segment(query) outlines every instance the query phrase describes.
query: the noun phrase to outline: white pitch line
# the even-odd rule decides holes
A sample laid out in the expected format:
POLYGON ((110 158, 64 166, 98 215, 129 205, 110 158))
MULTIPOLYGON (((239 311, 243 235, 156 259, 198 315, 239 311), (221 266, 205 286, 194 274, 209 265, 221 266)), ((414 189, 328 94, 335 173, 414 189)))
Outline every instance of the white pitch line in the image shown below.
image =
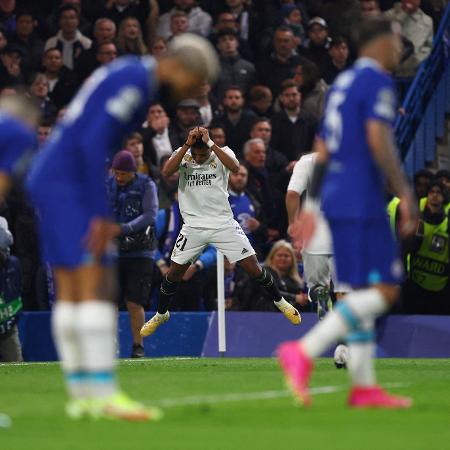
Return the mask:
MULTIPOLYGON (((293 396, 289 390, 271 390, 265 391, 242 393, 236 393, 200 396, 188 396, 184 397, 163 399, 158 401, 152 402, 153 405, 166 408, 182 406, 192 406, 208 404, 211 405, 221 403, 261 400, 269 400, 293 396)), ((330 394, 349 389, 349 385, 341 385, 339 386, 326 386, 314 387, 310 389, 310 394, 315 395, 330 394)), ((384 387, 393 389, 407 386, 410 384, 393 382, 383 384, 384 387)))
MULTIPOLYGON (((293 394, 286 390, 271 390, 269 391, 265 391, 241 393, 236 393, 200 396, 188 396, 184 397, 163 399, 159 401, 153 402, 154 405, 164 407, 171 407, 208 404, 248 401, 261 400, 268 400, 289 397, 293 394)), ((348 386, 323 386, 321 387, 311 388, 310 391, 313 395, 334 393, 348 388, 348 386)))

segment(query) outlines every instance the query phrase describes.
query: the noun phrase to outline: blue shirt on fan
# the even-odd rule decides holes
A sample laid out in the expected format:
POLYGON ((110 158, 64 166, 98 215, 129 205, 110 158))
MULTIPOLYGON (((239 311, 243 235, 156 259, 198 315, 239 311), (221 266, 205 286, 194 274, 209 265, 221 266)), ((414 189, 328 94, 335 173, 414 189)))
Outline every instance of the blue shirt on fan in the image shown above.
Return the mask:
POLYGON ((396 113, 396 100, 392 78, 379 67, 375 61, 368 58, 360 58, 352 68, 339 75, 328 94, 323 122, 320 134, 325 141, 330 157, 328 171, 323 184, 321 194, 323 209, 328 218, 341 219, 372 219, 385 214, 385 200, 383 187, 384 179, 372 156, 367 140, 366 125, 370 118, 392 124, 396 113))

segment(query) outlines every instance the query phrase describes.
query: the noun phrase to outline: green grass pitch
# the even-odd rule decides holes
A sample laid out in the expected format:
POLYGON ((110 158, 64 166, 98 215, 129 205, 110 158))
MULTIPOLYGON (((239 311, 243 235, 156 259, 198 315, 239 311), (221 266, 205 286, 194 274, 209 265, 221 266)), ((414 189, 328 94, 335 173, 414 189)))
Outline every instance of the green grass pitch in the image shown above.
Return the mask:
POLYGON ((72 422, 62 413, 65 396, 59 366, 55 364, 0 365, 0 413, 8 414, 12 420, 11 428, 0 428, 0 449, 5 450, 185 450, 341 450, 418 450, 450 448, 450 360, 408 360, 400 359, 376 360, 379 382, 390 386, 392 393, 412 395, 415 403, 413 409, 400 411, 373 410, 369 411, 351 410, 345 406, 348 388, 347 372, 336 370, 329 359, 318 360, 312 382, 314 405, 306 410, 295 406, 286 391, 275 359, 151 359, 121 362, 119 369, 121 384, 126 392, 147 404, 163 406, 165 417, 160 423, 129 423, 102 421, 94 422, 87 421, 72 422))

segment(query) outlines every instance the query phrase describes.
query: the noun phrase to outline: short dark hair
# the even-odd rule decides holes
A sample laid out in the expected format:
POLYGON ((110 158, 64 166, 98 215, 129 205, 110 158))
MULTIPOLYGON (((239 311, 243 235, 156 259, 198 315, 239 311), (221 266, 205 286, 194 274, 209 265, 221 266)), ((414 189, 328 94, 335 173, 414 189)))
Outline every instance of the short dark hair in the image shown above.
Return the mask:
POLYGON ((37 18, 36 17, 34 13, 31 10, 27 9, 22 9, 18 11, 15 16, 16 18, 16 22, 20 17, 25 16, 29 16, 33 19, 37 18))
POLYGON ((266 117, 257 117, 252 124, 251 129, 252 131, 256 125, 263 122, 265 123, 269 123, 271 126, 271 122, 270 118, 266 117))
POLYGON ((332 37, 331 36, 330 47, 340 45, 344 43, 348 45, 348 39, 345 37, 341 35, 337 35, 332 37))
POLYGON ((288 80, 284 80, 281 84, 280 93, 281 94, 286 90, 294 87, 297 88, 297 84, 291 79, 286 79, 288 80))
POLYGON ((446 177, 444 178, 446 178, 450 179, 450 171, 442 169, 436 172, 435 177, 437 179, 446 177))
POLYGON ((426 169, 421 169, 415 173, 413 179, 413 180, 415 184, 419 177, 424 177, 431 181, 434 177, 433 173, 430 171, 426 169))
POLYGON ((223 97, 225 97, 227 93, 227 92, 232 90, 235 91, 239 91, 243 97, 244 95, 243 91, 239 86, 235 85, 230 85, 232 86, 229 86, 224 90, 223 97))
POLYGON ((192 148, 201 149, 207 149, 208 147, 206 143, 201 139, 203 138, 197 138, 191 146, 192 148))
POLYGON ((77 7, 75 5, 71 4, 65 4, 58 8, 58 20, 60 20, 63 13, 67 11, 75 11, 78 18, 79 18, 79 11, 77 7))
POLYGON ((289 26, 283 25, 276 27, 274 34, 275 36, 275 33, 280 31, 283 32, 288 32, 292 34, 294 34, 293 30, 289 27, 289 26))
POLYGON ((381 18, 378 17, 374 18, 370 18, 362 21, 359 27, 356 31, 355 40, 358 50, 360 50, 366 46, 371 42, 379 37, 393 33, 393 22, 390 20, 383 17, 381 18))
POLYGON ((271 92, 270 88, 268 86, 264 85, 255 85, 251 87, 251 88, 248 95, 248 99, 250 102, 254 101, 258 101, 269 97, 268 96, 267 90, 271 92))

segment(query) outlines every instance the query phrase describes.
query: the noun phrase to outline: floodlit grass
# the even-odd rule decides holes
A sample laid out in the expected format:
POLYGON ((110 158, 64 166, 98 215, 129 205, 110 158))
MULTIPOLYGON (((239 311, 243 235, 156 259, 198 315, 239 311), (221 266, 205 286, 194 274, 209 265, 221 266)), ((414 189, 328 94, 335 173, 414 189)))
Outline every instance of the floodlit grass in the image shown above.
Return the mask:
POLYGON ((69 421, 63 411, 65 396, 59 365, 53 364, 0 365, 0 413, 8 414, 12 420, 11 428, 0 428, 0 450, 207 450, 297 450, 402 450, 450 449, 450 360, 417 360, 394 359, 376 361, 380 384, 391 385, 391 392, 413 396, 415 404, 412 409, 400 411, 369 411, 351 410, 346 405, 348 382, 346 372, 336 370, 329 359, 318 360, 312 383, 315 393, 313 407, 307 410, 296 407, 286 392, 277 363, 271 359, 147 359, 135 361, 122 361, 119 370, 121 384, 126 392, 145 403, 162 406, 166 417, 159 423, 142 424, 101 421, 69 421))

